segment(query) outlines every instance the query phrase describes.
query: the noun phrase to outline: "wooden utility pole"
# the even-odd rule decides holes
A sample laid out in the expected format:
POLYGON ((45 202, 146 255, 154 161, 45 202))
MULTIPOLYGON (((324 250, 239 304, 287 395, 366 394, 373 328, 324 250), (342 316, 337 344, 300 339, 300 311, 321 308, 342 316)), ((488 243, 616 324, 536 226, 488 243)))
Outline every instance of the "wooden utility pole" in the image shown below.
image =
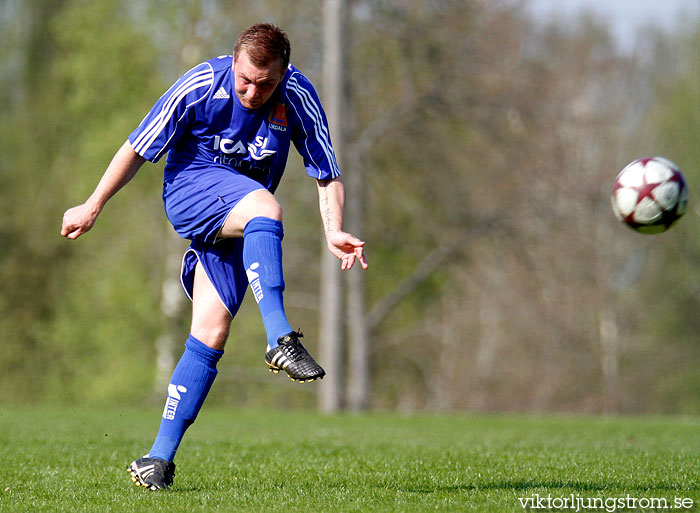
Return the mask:
MULTIPOLYGON (((365 271, 354 268, 346 275, 348 288, 347 300, 348 352, 348 364, 346 402, 347 408, 353 411, 360 411, 369 407, 370 386, 370 330, 366 313, 365 286, 365 271)), ((349 171, 346 183, 348 194, 346 205, 347 231, 361 237, 364 230, 363 224, 364 198, 364 176, 362 162, 356 159, 352 160, 357 164, 352 166, 348 165, 349 171)))
MULTIPOLYGON (((182 333, 182 317, 188 304, 180 282, 181 269, 183 254, 187 245, 168 223, 163 224, 166 235, 165 275, 161 290, 161 312, 164 322, 164 332, 155 340, 156 366, 154 382, 154 392, 159 398, 164 396, 176 365, 183 351, 186 335, 182 333)), ((201 53, 202 41, 197 37, 195 29, 201 21, 203 16, 201 0, 196 0, 188 3, 186 7, 186 21, 182 40, 173 40, 177 58, 176 65, 171 74, 175 76, 191 66, 193 59, 196 63, 201 53), (188 53, 194 54, 196 58, 188 57, 188 53)))
MULTIPOLYGON (((320 385, 319 408, 325 412, 334 412, 342 407, 342 397, 343 383, 342 368, 343 310, 340 265, 337 259, 326 249, 325 238, 322 249, 320 304, 320 362, 325 368, 327 375, 320 385)), ((328 120, 337 160, 341 167, 344 160, 344 150, 343 109, 346 103, 343 97, 345 93, 345 65, 344 52, 346 0, 324 0, 323 67, 322 91, 324 98, 324 106, 328 120)))

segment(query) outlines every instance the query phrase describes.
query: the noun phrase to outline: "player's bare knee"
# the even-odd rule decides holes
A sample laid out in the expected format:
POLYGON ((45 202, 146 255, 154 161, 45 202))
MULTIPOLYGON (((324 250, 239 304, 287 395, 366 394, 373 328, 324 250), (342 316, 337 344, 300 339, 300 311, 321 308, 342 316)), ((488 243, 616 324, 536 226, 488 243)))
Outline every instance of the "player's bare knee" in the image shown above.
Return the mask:
POLYGON ((229 334, 229 328, 222 326, 198 326, 200 327, 193 326, 191 331, 193 336, 209 347, 216 350, 223 350, 229 334))
POLYGON ((275 200, 273 204, 269 205, 267 208, 267 213, 263 216, 282 222, 282 217, 283 213, 281 205, 275 200))
POLYGON ((281 222, 283 212, 280 204, 272 194, 269 194, 262 196, 261 200, 253 211, 251 218, 258 217, 264 217, 279 221, 281 222))
POLYGON ((245 227, 253 218, 260 217, 265 217, 282 222, 282 207, 273 195, 268 190, 260 189, 248 194, 233 208, 220 231, 218 236, 222 238, 235 237, 242 237, 245 227))

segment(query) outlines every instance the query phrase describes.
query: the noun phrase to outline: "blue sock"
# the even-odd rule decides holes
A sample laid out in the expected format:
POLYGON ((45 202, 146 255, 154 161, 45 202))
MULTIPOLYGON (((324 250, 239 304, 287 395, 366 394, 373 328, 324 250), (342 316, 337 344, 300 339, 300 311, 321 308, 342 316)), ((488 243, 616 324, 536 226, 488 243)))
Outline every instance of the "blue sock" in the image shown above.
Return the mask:
POLYGON ((285 286, 283 275, 281 242, 284 236, 282 222, 264 217, 257 217, 249 221, 244 230, 243 260, 250 285, 259 308, 266 331, 269 348, 277 347, 277 338, 293 331, 284 312, 283 293, 285 286))
POLYGON ((185 344, 185 350, 174 371, 168 389, 168 395, 157 437, 149 453, 149 457, 160 458, 168 461, 172 461, 187 428, 194 422, 217 374, 216 365, 224 352, 210 348, 190 334, 185 344))

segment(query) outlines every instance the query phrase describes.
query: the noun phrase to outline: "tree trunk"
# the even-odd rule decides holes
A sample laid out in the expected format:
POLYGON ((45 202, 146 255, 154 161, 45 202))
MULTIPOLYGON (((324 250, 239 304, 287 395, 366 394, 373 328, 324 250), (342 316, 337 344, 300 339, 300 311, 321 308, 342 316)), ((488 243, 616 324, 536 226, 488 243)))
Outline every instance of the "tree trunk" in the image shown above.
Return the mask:
MULTIPOLYGON (((320 304, 320 359, 326 370, 327 374, 320 387, 319 404, 320 409, 325 412, 332 412, 341 409, 342 387, 342 335, 343 329, 340 267, 336 258, 328 252, 324 239, 322 250, 320 304)), ((324 104, 333 140, 336 157, 340 166, 343 161, 344 135, 342 128, 345 82, 344 76, 345 66, 343 52, 344 44, 345 0, 324 0, 324 39, 323 84, 324 104)))
POLYGON ((347 391, 347 406, 354 411, 360 411, 366 409, 369 404, 370 384, 370 338, 367 320, 365 312, 365 297, 364 274, 358 270, 351 272, 348 276, 348 318, 349 340, 349 361, 347 391))
MULTIPOLYGON (((160 397, 167 388, 176 365, 184 349, 184 344, 186 337, 182 330, 182 316, 187 305, 187 299, 182 289, 180 281, 182 259, 187 244, 173 229, 168 222, 166 239, 165 276, 162 287, 161 304, 161 311, 164 321, 164 332, 155 340, 156 360, 156 372, 154 382, 154 391, 160 397)), ((175 42, 175 49, 178 55, 176 74, 188 66, 191 60, 197 60, 201 52, 201 44, 195 31, 202 17, 202 9, 201 0, 188 2, 184 15, 186 20, 184 24, 185 32, 181 40, 175 42)))
POLYGON ((600 363, 603 382, 603 395, 602 408, 604 413, 609 414, 614 414, 619 413, 619 381, 620 383, 618 348, 619 343, 618 336, 618 327, 613 313, 609 310, 604 308, 608 305, 602 304, 599 314, 600 363))
POLYGON ((168 230, 166 242, 167 253, 165 259, 165 276, 162 287, 160 308, 164 321, 164 332, 155 340, 156 360, 156 373, 154 381, 154 392, 160 396, 169 384, 171 375, 175 367, 178 354, 178 342, 184 345, 184 338, 181 327, 181 318, 185 305, 186 297, 181 289, 180 278, 183 240, 168 225, 168 230))
MULTIPOLYGON (((350 410, 359 411, 366 409, 369 404, 370 384, 370 330, 365 308, 365 279, 364 272, 358 269, 354 269, 347 275, 348 293, 347 298, 348 328, 348 349, 349 359, 347 383, 347 405, 350 410)), ((349 170, 347 181, 348 198, 346 203, 347 211, 347 227, 348 231, 359 236, 363 233, 364 181, 363 166, 358 165, 349 170)))

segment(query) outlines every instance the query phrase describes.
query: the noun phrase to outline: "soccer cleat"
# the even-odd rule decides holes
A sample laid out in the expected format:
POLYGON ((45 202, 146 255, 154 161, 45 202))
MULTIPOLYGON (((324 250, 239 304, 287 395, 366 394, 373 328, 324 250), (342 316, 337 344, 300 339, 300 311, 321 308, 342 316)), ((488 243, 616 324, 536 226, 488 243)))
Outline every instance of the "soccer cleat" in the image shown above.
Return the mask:
POLYGON ((151 490, 156 490, 169 488, 172 485, 175 474, 175 464, 158 458, 151 458, 147 455, 132 462, 127 469, 130 473, 133 481, 137 486, 142 486, 151 490))
POLYGON ((278 346, 272 349, 268 350, 265 356, 265 361, 271 372, 277 373, 281 370, 285 370, 292 381, 296 381, 301 383, 313 381, 317 379, 321 379, 325 376, 325 372, 321 366, 317 364, 298 339, 304 336, 299 332, 293 332, 278 338, 278 346))

